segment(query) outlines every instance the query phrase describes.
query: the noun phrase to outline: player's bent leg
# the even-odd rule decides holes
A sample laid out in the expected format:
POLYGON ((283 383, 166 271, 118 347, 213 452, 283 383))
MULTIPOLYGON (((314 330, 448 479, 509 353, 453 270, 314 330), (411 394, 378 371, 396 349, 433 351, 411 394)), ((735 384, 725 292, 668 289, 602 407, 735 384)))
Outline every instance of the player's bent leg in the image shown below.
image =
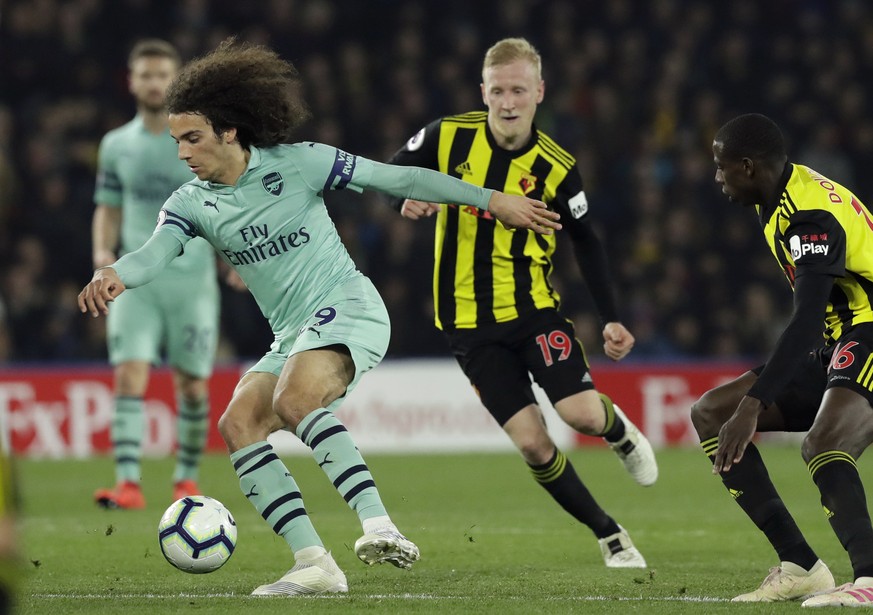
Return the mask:
POLYGON ((731 601, 736 602, 773 602, 803 599, 818 593, 832 589, 835 583, 831 572, 822 560, 817 560, 810 570, 806 570, 800 566, 791 562, 781 562, 780 566, 771 568, 768 575, 756 590, 736 596, 731 601))
POLYGON ((616 453, 626 470, 637 483, 643 486, 649 486, 655 483, 658 476, 658 467, 654 452, 647 438, 608 397, 592 389, 574 394, 556 402, 555 407, 562 419, 577 431, 589 435, 603 437, 609 447, 616 453))
POLYGON ((803 442, 802 453, 813 481, 820 491, 822 507, 834 532, 849 555, 855 578, 873 577, 873 531, 864 488, 855 460, 870 444, 873 437, 873 408, 864 396, 848 388, 834 387, 826 392, 814 423, 803 442))
POLYGON ((335 562, 330 552, 314 554, 314 557, 298 557, 294 566, 282 577, 276 582, 258 587, 252 592, 252 596, 286 596, 307 595, 327 593, 344 593, 348 591, 348 585, 345 575, 335 562))
POLYGON ((312 451, 313 457, 346 502, 357 513, 365 533, 355 544, 356 555, 366 564, 390 563, 400 568, 409 569, 420 557, 419 548, 399 532, 388 515, 368 467, 348 430, 328 407, 345 393, 355 376, 355 362, 346 346, 330 346, 300 352, 290 357, 281 373, 273 402, 276 413, 312 451))
POLYGON ((601 508, 577 474, 570 460, 557 448, 546 430, 540 409, 536 404, 530 404, 510 418, 503 427, 526 461, 534 478, 552 497, 561 507, 581 523, 590 528, 597 538, 607 567, 645 567, 645 561, 630 539, 626 531, 601 508))
MULTIPOLYGON (((734 464, 729 471, 721 473, 721 480, 733 499, 773 546, 781 566, 771 569, 771 573, 757 591, 745 594, 743 600, 781 600, 780 596, 790 592, 780 589, 783 581, 792 587, 796 579, 810 573, 818 564, 819 558, 809 545, 777 492, 758 449, 754 443, 750 443, 741 462, 734 464)), ((718 448, 718 434, 721 427, 733 414, 741 400, 758 377, 750 371, 735 380, 709 391, 693 405, 691 415, 692 421, 700 437, 703 450, 712 463, 718 448)), ((777 405, 773 404, 759 416, 759 430, 777 430, 785 428, 784 418, 777 405)), ((813 404, 818 405, 814 392, 797 399, 785 398, 786 403, 791 403, 792 411, 814 411, 813 404), (800 403, 807 403, 805 409, 800 403)), ((819 582, 825 573, 818 573, 819 582)))
POLYGON ((219 430, 229 448, 231 461, 240 482, 241 490, 275 533, 284 539, 294 554, 297 564, 277 582, 255 589, 256 595, 293 595, 331 591, 346 591, 345 577, 336 568, 323 545, 306 512, 299 488, 291 474, 266 439, 269 434, 281 428, 283 424, 273 411, 272 401, 277 379, 274 374, 266 372, 249 372, 241 380, 227 409, 219 421, 219 430))

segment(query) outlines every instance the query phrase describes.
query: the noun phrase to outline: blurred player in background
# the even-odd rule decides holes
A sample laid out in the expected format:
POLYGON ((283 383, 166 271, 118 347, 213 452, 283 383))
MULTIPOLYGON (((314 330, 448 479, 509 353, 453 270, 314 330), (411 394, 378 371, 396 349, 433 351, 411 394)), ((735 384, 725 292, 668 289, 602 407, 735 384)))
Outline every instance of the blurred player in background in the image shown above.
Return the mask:
POLYGON ((266 47, 236 43, 231 38, 208 55, 184 67, 167 94, 171 134, 179 142, 178 154, 197 176, 165 202, 156 231, 142 248, 123 257, 111 267, 99 269, 79 297, 80 308, 98 317, 126 288, 146 285, 198 237, 204 237, 247 284, 276 335, 270 351, 242 377, 219 424, 243 493, 293 552, 296 564, 278 581, 255 588, 254 595, 291 595, 348 591, 346 578, 314 529, 294 479, 266 438, 279 429, 291 430, 312 450, 312 456, 361 521, 364 535, 354 544, 357 557, 369 565, 386 562, 408 569, 419 559, 418 547, 400 533, 386 511, 370 471, 345 426, 333 412, 366 372, 378 364, 387 349, 391 331, 387 311, 373 284, 358 271, 340 240, 322 197, 324 191, 368 188, 402 196, 472 204, 511 225, 548 233, 561 226, 541 202, 475 187, 432 171, 383 165, 319 143, 292 143, 294 129, 309 116, 298 93, 297 70, 266 47))
POLYGON ((18 505, 18 497, 13 474, 12 460, 0 446, 0 615, 4 615, 14 612, 17 590, 21 576, 18 531, 16 526, 18 505))
POLYGON ((715 179, 731 202, 756 209, 767 242, 794 291, 794 313, 766 364, 706 393, 692 408, 692 418, 704 450, 736 502, 767 537, 780 560, 757 590, 733 598, 739 602, 765 602, 796 599, 819 593, 805 601, 802 606, 873 606, 873 530, 856 461, 873 439, 873 216, 851 191, 807 167, 789 162, 783 137, 776 123, 761 114, 744 114, 721 126, 713 141, 715 179), (801 454, 821 495, 821 504, 835 534, 848 553, 854 572, 853 582, 834 589, 833 575, 808 544, 772 484, 758 448, 751 441, 756 431, 806 431, 801 454))
MULTIPOLYGON (((561 418, 578 432, 603 437, 639 485, 651 485, 657 480, 657 464, 649 442, 608 397, 596 391, 584 351, 575 334, 573 325, 558 312, 559 296, 549 282, 556 238, 508 228, 484 212, 468 207, 398 199, 393 202, 405 217, 415 220, 437 213, 434 294, 437 326, 445 332, 454 355, 486 407, 520 451, 533 476, 564 509, 592 530, 599 542, 607 567, 645 567, 646 563, 625 530, 599 506, 548 433, 540 407, 536 403, 529 374, 545 390, 561 418)), ((533 125, 535 112, 544 95, 540 54, 525 39, 513 38, 498 41, 485 55, 481 93, 488 110, 441 118, 422 129, 391 159, 391 163, 431 168, 479 186, 540 199, 560 213, 603 324, 604 350, 611 359, 620 361, 631 349, 635 339, 618 320, 604 249, 591 225, 582 179, 573 156, 533 125)))
MULTIPOLYGON (((207 242, 200 238, 187 244, 184 256, 174 261, 157 283, 130 291, 116 302, 107 322, 109 360, 114 367, 115 408, 111 431, 116 471, 116 487, 98 490, 94 497, 98 504, 108 508, 131 509, 144 508, 145 500, 141 488, 141 449, 146 426, 143 399, 148 385, 150 367, 161 360, 162 349, 172 369, 177 399, 177 460, 173 478, 173 499, 199 493, 197 482, 199 462, 206 442, 209 421, 208 380, 212 369, 218 333, 219 299, 214 255, 207 242)), ((161 206, 174 190, 191 179, 191 171, 178 158, 175 144, 169 133, 165 104, 166 90, 181 64, 179 54, 169 43, 154 38, 137 42, 129 56, 129 88, 136 100, 137 114, 129 123, 108 133, 101 141, 93 223, 93 261, 95 268, 112 265, 119 255, 141 248, 151 235, 161 206)))

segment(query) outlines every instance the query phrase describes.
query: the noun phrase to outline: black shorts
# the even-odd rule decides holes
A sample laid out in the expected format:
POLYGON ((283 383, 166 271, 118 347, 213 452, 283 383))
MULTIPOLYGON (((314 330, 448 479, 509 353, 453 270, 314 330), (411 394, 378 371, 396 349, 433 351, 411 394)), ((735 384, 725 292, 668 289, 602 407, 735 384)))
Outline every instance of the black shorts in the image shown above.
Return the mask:
POLYGON ((531 384, 531 377, 545 392, 553 404, 574 394, 594 388, 582 344, 576 339, 573 325, 554 309, 543 309, 507 322, 491 324, 473 329, 459 329, 446 333, 452 352, 485 406, 501 426, 527 405, 536 403, 531 384))
MULTIPOLYGON (((787 431, 803 432, 809 430, 817 414, 824 394, 827 389, 835 387, 847 388, 861 395, 873 406, 873 324, 865 323, 854 327, 845 333, 836 344, 823 347, 809 353, 788 384, 776 397, 775 402, 784 418, 787 431)), ((759 375, 765 366, 760 366, 752 371, 759 375)))

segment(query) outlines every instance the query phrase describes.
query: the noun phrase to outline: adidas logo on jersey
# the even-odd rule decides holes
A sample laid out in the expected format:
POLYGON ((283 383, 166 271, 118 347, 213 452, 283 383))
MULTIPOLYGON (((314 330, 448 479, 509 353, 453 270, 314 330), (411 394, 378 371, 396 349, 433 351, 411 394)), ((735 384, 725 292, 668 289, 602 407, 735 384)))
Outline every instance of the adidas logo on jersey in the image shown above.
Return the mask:
POLYGON ((473 172, 471 168, 469 161, 465 161, 456 166, 455 169, 456 173, 463 175, 471 175, 473 172))

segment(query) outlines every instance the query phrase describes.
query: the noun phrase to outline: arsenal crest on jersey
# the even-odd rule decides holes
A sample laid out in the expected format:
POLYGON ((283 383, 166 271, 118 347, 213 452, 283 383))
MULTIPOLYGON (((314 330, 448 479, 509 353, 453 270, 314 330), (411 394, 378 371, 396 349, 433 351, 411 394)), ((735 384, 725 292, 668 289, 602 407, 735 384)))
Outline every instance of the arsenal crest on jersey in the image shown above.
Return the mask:
POLYGON ((272 172, 262 178, 262 185, 272 196, 280 196, 284 186, 284 181, 279 172, 272 172))

